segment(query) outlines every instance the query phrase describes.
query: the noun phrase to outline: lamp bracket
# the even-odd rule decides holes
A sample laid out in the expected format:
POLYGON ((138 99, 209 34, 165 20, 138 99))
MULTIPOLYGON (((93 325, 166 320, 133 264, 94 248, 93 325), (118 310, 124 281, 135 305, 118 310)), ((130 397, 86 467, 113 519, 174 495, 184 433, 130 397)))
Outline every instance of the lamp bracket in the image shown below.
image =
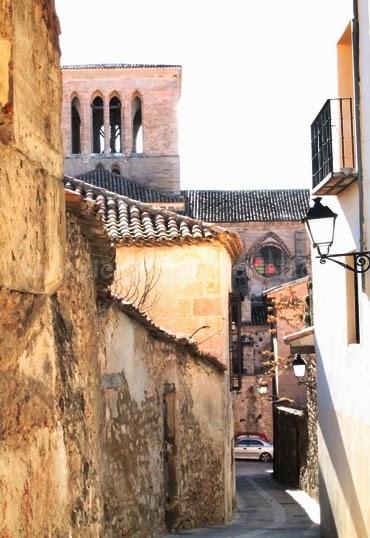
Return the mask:
POLYGON ((265 395, 261 395, 263 399, 269 403, 275 404, 278 403, 285 402, 289 404, 290 404, 294 402, 295 401, 288 397, 275 398, 274 396, 267 394, 263 394, 265 395))
POLYGON ((320 255, 316 257, 319 258, 321 264, 325 264, 328 260, 333 262, 355 273, 361 274, 367 272, 370 268, 370 251, 361 251, 359 252, 352 252, 340 254, 322 254, 319 252, 320 255), (336 259, 341 257, 352 257, 353 261, 353 265, 349 265, 336 259))

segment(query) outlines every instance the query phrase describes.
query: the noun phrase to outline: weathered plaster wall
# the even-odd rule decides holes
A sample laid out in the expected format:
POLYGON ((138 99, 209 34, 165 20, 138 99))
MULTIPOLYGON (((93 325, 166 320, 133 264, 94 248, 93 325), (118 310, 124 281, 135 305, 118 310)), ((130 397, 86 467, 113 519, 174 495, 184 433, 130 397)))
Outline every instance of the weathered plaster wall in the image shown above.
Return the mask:
POLYGON ((136 537, 155 536, 158 531, 163 529, 166 521, 170 528, 185 528, 220 522, 225 519, 223 482, 225 470, 223 463, 224 429, 223 374, 211 366, 178 350, 173 346, 148 337, 147 331, 123 313, 111 308, 105 312, 105 343, 102 374, 106 422, 102 431, 104 462, 103 468, 105 505, 110 507, 105 516, 112 521, 112 535, 136 537))
POLYGON ((25 0, 11 2, 6 0, 2 3, 0 17, 0 68, 1 72, 0 95, 0 146, 1 156, 0 179, 0 223, 1 241, 0 284, 10 289, 34 293, 53 293, 62 280, 64 247, 64 202, 61 182, 62 168, 60 125, 61 97, 61 77, 59 67, 59 24, 51 2, 25 0))

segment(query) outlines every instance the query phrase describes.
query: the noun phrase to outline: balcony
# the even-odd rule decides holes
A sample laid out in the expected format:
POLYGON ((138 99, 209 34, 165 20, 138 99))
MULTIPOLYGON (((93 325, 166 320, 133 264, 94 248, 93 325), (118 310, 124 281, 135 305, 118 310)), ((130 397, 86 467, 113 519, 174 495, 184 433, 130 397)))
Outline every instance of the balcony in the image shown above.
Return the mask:
POLYGON ((312 170, 312 184, 313 194, 320 195, 336 195, 344 190, 357 179, 357 170, 355 148, 355 129, 352 98, 328 99, 311 125, 312 170))

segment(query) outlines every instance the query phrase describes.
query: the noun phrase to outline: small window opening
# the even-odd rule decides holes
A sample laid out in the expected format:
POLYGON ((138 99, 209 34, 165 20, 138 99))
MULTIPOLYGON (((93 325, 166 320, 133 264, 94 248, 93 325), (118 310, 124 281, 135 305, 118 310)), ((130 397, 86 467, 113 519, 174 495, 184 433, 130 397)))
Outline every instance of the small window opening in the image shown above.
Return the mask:
POLYGON ((112 167, 111 172, 114 174, 120 175, 120 167, 117 165, 116 165, 112 167))
POLYGON ((143 140, 142 117, 142 106, 140 97, 135 97, 133 103, 133 138, 132 153, 143 153, 143 140))
POLYGON ((104 106, 102 97, 97 97, 93 100, 92 107, 92 115, 93 137, 93 153, 101 154, 104 153, 104 140, 105 136, 104 129, 104 106))
POLYGON ((110 149, 111 153, 122 153, 121 136, 121 100, 117 97, 113 97, 110 101, 109 109, 110 127, 110 149))
POLYGON ((95 168, 95 170, 105 170, 104 165, 102 163, 98 163, 95 168))
POLYGON ((80 109, 80 105, 78 97, 74 97, 71 103, 71 126, 72 142, 71 146, 72 154, 81 154, 81 128, 80 109))
POLYGON ((251 299, 251 325, 268 325, 267 316, 268 318, 267 306, 266 302, 262 296, 253 296, 251 299))

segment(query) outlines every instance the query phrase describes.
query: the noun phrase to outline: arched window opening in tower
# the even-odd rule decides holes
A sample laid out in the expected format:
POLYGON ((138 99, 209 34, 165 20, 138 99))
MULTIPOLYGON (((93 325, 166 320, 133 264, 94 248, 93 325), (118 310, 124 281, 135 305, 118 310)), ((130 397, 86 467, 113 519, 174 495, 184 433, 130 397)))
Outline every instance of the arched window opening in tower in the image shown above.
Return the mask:
POLYGON ((121 134, 121 102, 119 98, 115 96, 110 101, 109 108, 110 130, 110 153, 122 153, 121 134))
POLYGON ((132 152, 135 153, 143 153, 143 140, 142 117, 142 107, 141 100, 137 95, 133 102, 133 134, 132 141, 133 139, 132 152))
POLYGON ((71 144, 71 148, 72 154, 81 154, 81 128, 80 109, 80 105, 78 97, 73 97, 71 104, 71 139, 72 137, 71 144))
POLYGON ((103 99, 98 96, 93 100, 92 105, 92 116, 93 138, 93 153, 100 154, 104 153, 104 140, 105 136, 104 129, 104 108, 103 99))
POLYGON ((252 263, 254 268, 258 274, 264 277, 269 278, 277 277, 285 274, 287 263, 286 255, 279 247, 271 245, 260 247, 254 255, 252 263))
POLYGON ((113 165, 115 166, 112 166, 111 172, 114 174, 120 175, 121 171, 120 173, 120 167, 117 165, 113 165))

